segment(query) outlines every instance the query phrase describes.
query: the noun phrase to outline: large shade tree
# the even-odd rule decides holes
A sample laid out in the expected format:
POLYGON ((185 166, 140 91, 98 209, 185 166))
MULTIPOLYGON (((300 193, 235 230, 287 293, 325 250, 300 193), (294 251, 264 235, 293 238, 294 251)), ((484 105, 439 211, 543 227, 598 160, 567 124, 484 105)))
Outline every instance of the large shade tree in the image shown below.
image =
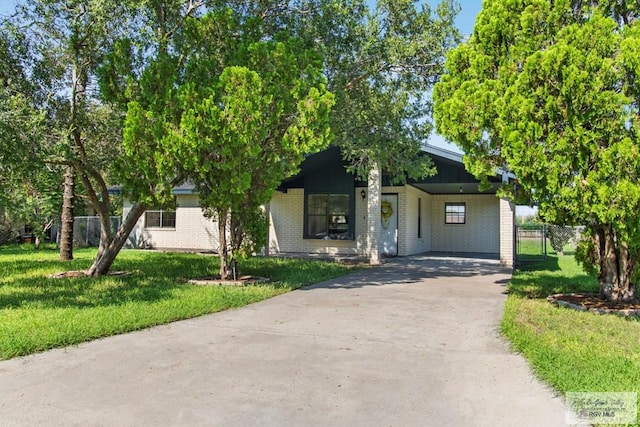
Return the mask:
POLYGON ((204 2, 197 0, 151 0, 135 5, 128 16, 126 31, 118 36, 102 57, 96 73, 100 88, 100 100, 123 114, 123 119, 120 123, 121 139, 118 145, 119 149, 113 161, 113 178, 121 187, 123 195, 133 202, 119 229, 112 233, 107 225, 111 199, 105 179, 97 180, 98 185, 95 200, 98 204, 102 227, 97 257, 87 272, 91 275, 101 275, 107 273, 145 209, 171 204, 173 186, 184 181, 185 176, 175 169, 176 162, 166 155, 170 148, 167 143, 171 138, 171 131, 179 125, 181 114, 176 87, 182 83, 185 56, 175 51, 176 44, 182 35, 184 21, 199 14, 204 2))
MULTIPOLYGON (((90 202, 98 213, 108 211, 109 201, 105 196, 111 164, 117 153, 118 127, 117 114, 98 101, 95 83, 95 71, 103 55, 126 18, 127 8, 125 2, 94 0, 86 1, 26 0, 18 3, 16 11, 6 23, 6 27, 21 37, 18 52, 26 51, 23 56, 24 72, 21 77, 25 83, 20 92, 32 109, 32 116, 43 120, 39 133, 25 140, 21 152, 28 150, 35 154, 25 160, 32 172, 27 178, 32 182, 47 168, 65 168, 60 249, 61 259, 71 259, 73 244, 73 217, 76 180, 81 182, 90 202)), ((103 233, 111 233, 107 214, 106 218, 101 217, 103 233)), ((13 128, 13 138, 19 137, 19 129, 13 128)))
MULTIPOLYGON (((336 105, 331 118, 331 126, 335 133, 335 144, 339 146, 354 172, 364 178, 373 166, 381 167, 395 182, 403 182, 407 177, 422 178, 432 175, 436 172, 428 156, 421 155, 422 148, 432 131, 432 101, 430 95, 433 85, 443 72, 446 52, 459 41, 459 34, 453 23, 458 7, 454 1, 444 0, 435 8, 424 2, 409 0, 380 0, 372 7, 370 2, 354 0, 348 2, 332 1, 319 1, 316 7, 319 12, 315 27, 306 25, 304 20, 299 21, 300 30, 310 42, 320 40, 329 80, 329 89, 336 94, 336 105)), ((307 3, 303 3, 302 8, 311 6, 307 3)))
POLYGON ((436 173, 428 157, 420 155, 422 147, 432 130, 430 90, 443 72, 446 52, 459 41, 459 34, 453 23, 459 7, 455 1, 444 0, 436 7, 415 0, 382 0, 375 2, 363 0, 313 0, 271 1, 263 0, 233 1, 226 2, 244 16, 257 18, 246 20, 263 34, 274 34, 285 28, 321 55, 328 90, 335 94, 335 104, 330 116, 333 144, 339 146, 352 171, 364 179, 372 167, 380 167, 396 181, 401 182, 409 176, 416 178, 436 173))
MULTIPOLYGON (((160 73, 176 71, 162 54, 171 35, 202 3, 179 1, 151 1, 140 4, 113 0, 27 0, 19 3, 18 12, 10 18, 9 26, 18 29, 26 44, 13 43, 15 47, 28 46, 24 77, 37 91, 21 91, 29 106, 45 118, 47 130, 35 138, 27 138, 25 146, 38 155, 29 159, 30 166, 37 167, 36 160, 66 167, 65 205, 70 214, 73 208, 72 194, 76 176, 81 183, 88 202, 100 218, 101 234, 96 258, 86 273, 100 276, 108 271, 145 207, 164 201, 177 177, 163 167, 163 158, 157 143, 158 135, 154 133, 168 121, 161 119, 162 125, 143 130, 153 137, 137 143, 135 130, 122 131, 126 119, 116 98, 98 90, 99 71, 103 71, 115 49, 123 49, 121 42, 131 36, 141 53, 134 65, 139 71, 146 60, 149 65, 146 73, 140 73, 137 83, 129 85, 128 100, 146 100, 150 103, 162 104, 167 86, 156 85, 160 73), (112 207, 109 186, 120 182, 136 203, 118 230, 112 230, 109 218, 112 207)), ((112 77, 125 79, 133 77, 129 69, 122 72, 112 77)), ((18 129, 14 125, 10 133, 16 138, 18 129)), ((70 257, 71 245, 69 241, 67 251, 70 257)))
POLYGON ((640 148, 639 144, 640 90, 636 79, 640 70, 640 21, 640 5, 636 2, 558 0, 485 0, 470 39, 447 55, 447 73, 434 88, 436 122, 438 131, 459 145, 466 153, 465 164, 478 177, 487 177, 498 167, 514 172, 517 177, 516 196, 538 203, 541 217, 552 223, 586 225, 588 238, 580 245, 579 258, 589 270, 597 274, 602 295, 611 301, 627 301, 635 299, 640 251, 640 148))
POLYGON ((26 35, 8 21, 0 23, 0 184, 3 190, 0 194, 0 208, 5 224, 12 233, 19 233, 23 225, 32 226, 37 243, 52 225, 59 212, 61 203, 60 192, 61 183, 59 167, 46 164, 36 141, 40 141, 45 133, 46 115, 40 107, 47 97, 43 89, 33 77, 37 71, 30 66, 31 46, 26 35))
POLYGON ((353 172, 364 178, 372 167, 381 167, 398 182, 410 177, 423 177, 434 173, 430 160, 419 152, 431 129, 429 120, 430 100, 426 93, 442 72, 446 49, 456 42, 458 35, 452 23, 456 8, 454 2, 445 2, 434 11, 413 1, 397 0, 379 2, 373 10, 368 3, 358 0, 347 2, 331 0, 282 2, 276 3, 259 1, 220 2, 217 14, 201 20, 198 37, 216 42, 198 47, 209 52, 199 57, 216 59, 206 64, 204 76, 218 86, 216 70, 225 64, 247 66, 255 75, 245 74, 240 80, 237 68, 234 79, 239 86, 232 97, 219 90, 217 96, 209 94, 205 111, 193 97, 189 98, 191 119, 189 123, 181 122, 181 131, 194 141, 206 134, 211 141, 195 158, 213 160, 197 166, 202 171, 209 172, 190 178, 196 183, 204 206, 214 210, 219 221, 221 276, 225 277, 230 267, 225 259, 235 259, 244 241, 259 244, 266 234, 257 207, 268 201, 278 183, 294 171, 303 154, 315 151, 327 144, 326 123, 329 101, 316 68, 309 68, 309 54, 313 51, 320 55, 313 65, 321 68, 336 102, 329 119, 333 143, 340 147, 353 172), (257 120, 227 114, 226 105, 243 104, 242 113, 258 111, 260 99, 269 99, 272 106, 257 120), (207 117, 207 131, 194 132, 192 122, 203 115, 207 117), (221 117, 226 114, 225 122, 231 123, 230 116, 246 125, 232 126, 233 132, 220 126, 221 117), (230 231, 231 257, 227 256, 226 228, 230 231), (222 110, 211 116, 211 105, 218 105, 222 110), (282 40, 282 34, 295 35, 294 39, 282 40), (225 9, 234 19, 223 20, 225 9), (228 31, 230 22, 241 31, 228 31), (313 85, 320 90, 304 94, 313 85), (251 92, 244 85, 252 78, 251 92), (210 25, 215 15, 218 25, 210 25), (220 179, 220 174, 235 180, 220 179), (227 209, 230 223, 227 228, 227 209), (246 237, 246 229, 253 231, 246 237), (282 91, 283 86, 293 90, 282 91), (231 158, 225 152, 235 153, 231 158))
MULTIPOLYGON (((156 34, 151 45, 133 37, 118 44, 104 65, 103 92, 128 109, 124 136, 125 156, 157 151, 166 153, 159 163, 165 175, 181 179, 190 178, 197 186, 205 206, 219 211, 221 204, 230 207, 231 252, 238 251, 242 234, 234 223, 241 213, 249 213, 255 221, 257 204, 266 202, 279 181, 294 171, 304 151, 314 152, 327 142, 324 131, 313 132, 322 129, 328 102, 300 103, 307 97, 322 99, 325 89, 318 86, 318 66, 327 80, 327 88, 336 93, 336 113, 331 114, 330 121, 334 142, 342 148, 354 171, 365 177, 370 168, 379 165, 400 180, 433 173, 430 162, 417 154, 431 128, 428 118, 430 103, 425 94, 443 70, 444 53, 458 38, 452 23, 456 8, 452 2, 445 2, 434 15, 432 10, 404 0, 381 1, 374 10, 364 1, 343 2, 331 0, 277 2, 255 1, 211 1, 195 11, 209 11, 205 17, 198 13, 176 25, 151 26, 158 20, 141 21, 143 35, 156 34), (261 126, 235 126, 225 105, 241 104, 255 112, 263 108, 261 98, 271 99, 269 109, 253 122, 261 126), (311 63, 308 53, 314 50, 320 54, 320 62, 311 63), (254 79, 257 86, 249 91, 246 86, 247 79, 254 79), (292 144, 294 131, 300 133, 297 146, 292 144), (255 157, 262 152, 272 152, 271 157, 255 157), (202 117, 209 117, 206 121, 193 128, 202 117), (261 149, 254 153, 248 143, 261 149), (312 87, 318 88, 317 93, 307 92, 312 87), (239 85, 235 94, 231 88, 234 84, 239 85), (315 137, 322 144, 310 143, 315 137)), ((149 2, 146 9, 154 16, 170 16, 170 12, 159 15, 163 2, 149 2)), ((129 192, 132 200, 143 200, 141 193, 129 192)))

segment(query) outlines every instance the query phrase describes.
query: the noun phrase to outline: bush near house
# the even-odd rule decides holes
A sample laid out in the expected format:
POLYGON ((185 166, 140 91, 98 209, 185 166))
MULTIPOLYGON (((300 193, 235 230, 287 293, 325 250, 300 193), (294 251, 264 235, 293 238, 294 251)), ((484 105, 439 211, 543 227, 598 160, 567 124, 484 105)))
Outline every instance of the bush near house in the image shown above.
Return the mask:
POLYGON ((94 249, 79 249, 74 251, 75 261, 63 263, 59 261, 57 251, 51 249, 34 251, 32 245, 0 247, 0 330, 0 359, 6 359, 52 348, 74 344, 94 339, 242 306, 278 295, 300 287, 342 275, 350 271, 349 267, 330 262, 268 258, 249 258, 240 273, 271 278, 270 284, 239 287, 187 285, 187 279, 206 275, 216 268, 218 260, 213 257, 191 254, 128 250, 123 252, 112 269, 132 272, 129 276, 105 276, 97 278, 79 278, 51 279, 48 275, 68 270, 87 269, 96 254, 94 249))
POLYGON ((553 306, 545 298, 549 295, 557 293, 586 292, 598 292, 598 283, 595 277, 587 276, 572 256, 549 255, 546 261, 528 264, 515 272, 509 286, 509 292, 501 328, 503 333, 510 341, 515 349, 526 357, 535 373, 562 394, 569 392, 636 392, 640 393, 640 321, 612 315, 600 315, 553 306))

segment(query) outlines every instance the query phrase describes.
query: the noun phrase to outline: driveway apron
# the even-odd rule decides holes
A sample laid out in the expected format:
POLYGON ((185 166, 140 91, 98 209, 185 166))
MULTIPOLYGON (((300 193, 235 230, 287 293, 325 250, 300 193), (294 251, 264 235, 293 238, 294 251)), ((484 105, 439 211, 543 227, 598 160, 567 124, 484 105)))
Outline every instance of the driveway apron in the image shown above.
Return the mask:
POLYGON ((511 352, 497 330, 502 313, 509 273, 490 260, 414 256, 394 259, 388 263, 241 308, 70 347, 0 362, 0 425, 73 425, 138 426, 142 425, 373 426, 565 426, 565 407, 561 399, 533 378, 523 358, 511 352))

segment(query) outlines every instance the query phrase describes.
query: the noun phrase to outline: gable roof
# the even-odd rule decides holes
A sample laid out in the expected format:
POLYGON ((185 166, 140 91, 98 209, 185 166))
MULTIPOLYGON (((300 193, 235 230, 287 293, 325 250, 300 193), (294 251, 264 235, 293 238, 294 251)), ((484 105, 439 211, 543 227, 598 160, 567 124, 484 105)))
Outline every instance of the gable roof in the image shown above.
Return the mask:
MULTIPOLYGON (((432 159, 437 171, 436 175, 418 180, 408 179, 407 184, 413 186, 431 194, 457 194, 461 193, 472 194, 494 194, 502 183, 502 177, 498 175, 490 178, 491 186, 490 190, 482 193, 478 191, 478 180, 465 170, 461 154, 437 147, 428 145, 423 147, 422 155, 427 155, 432 159)), ((326 172, 324 179, 331 179, 331 175, 338 164, 344 168, 348 165, 343 159, 339 148, 332 146, 327 149, 307 157, 301 164, 299 173, 283 181, 278 188, 279 191, 285 191, 290 188, 305 188, 305 176, 315 177, 321 172, 326 172)), ((356 187, 366 187, 366 182, 356 180, 352 174, 356 187)), ((383 186, 391 186, 389 176, 383 175, 383 186)))
POLYGON ((438 172, 433 176, 417 180, 409 179, 408 184, 420 189, 431 194, 495 194, 502 183, 502 176, 498 174, 489 178, 491 185, 490 189, 484 192, 479 192, 478 187, 479 182, 473 175, 466 171, 463 162, 463 155, 441 148, 430 145, 425 145, 422 150, 431 158, 438 172))
MULTIPOLYGON (((490 178, 491 187, 487 192, 478 192, 478 180, 472 175, 466 171, 464 167, 462 154, 431 145, 426 145, 422 147, 422 155, 427 155, 432 159, 437 171, 436 175, 418 180, 408 179, 407 184, 413 186, 431 194, 495 194, 503 181, 503 175, 510 180, 516 178, 511 174, 506 174, 499 169, 497 175, 490 178)), ((286 179, 278 186, 277 190, 286 192, 287 188, 304 188, 304 177, 310 175, 325 174, 326 179, 331 180, 336 173, 336 168, 347 168, 347 163, 343 160, 339 147, 331 146, 326 149, 317 153, 307 156, 300 166, 300 171, 295 175, 286 179)), ((186 182, 173 188, 174 195, 198 194, 193 183, 186 182)), ((352 174, 355 187, 365 187, 368 183, 355 179, 352 174)), ((109 187, 110 194, 120 194, 120 186, 109 187)), ((383 174, 383 186, 390 186, 389 177, 383 174)))

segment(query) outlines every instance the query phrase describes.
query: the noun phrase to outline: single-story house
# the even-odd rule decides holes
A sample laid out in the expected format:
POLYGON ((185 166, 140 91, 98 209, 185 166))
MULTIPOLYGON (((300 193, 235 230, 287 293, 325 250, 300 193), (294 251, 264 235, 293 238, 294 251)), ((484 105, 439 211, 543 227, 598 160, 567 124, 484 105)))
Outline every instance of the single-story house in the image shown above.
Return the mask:
MULTIPOLYGON (((267 247, 263 251, 270 255, 303 253, 364 256, 375 262, 384 256, 403 256, 427 252, 440 252, 461 254, 481 254, 499 259, 503 265, 511 266, 514 261, 514 205, 507 200, 498 198, 495 193, 504 180, 497 174, 491 181, 491 190, 478 192, 478 181, 463 168, 462 155, 428 145, 423 151, 432 158, 438 172, 435 176, 419 180, 409 180, 405 185, 390 185, 387 178, 374 169, 366 182, 358 180, 347 171, 339 149, 334 147, 307 157, 300 167, 300 172, 282 182, 267 207, 270 224, 267 247)), ((175 210, 151 210, 144 213, 129 237, 130 246, 164 249, 217 250, 217 224, 203 215, 193 186, 185 185, 174 189, 176 200, 175 210)), ((127 214, 131 205, 126 202, 122 214, 127 214)))

